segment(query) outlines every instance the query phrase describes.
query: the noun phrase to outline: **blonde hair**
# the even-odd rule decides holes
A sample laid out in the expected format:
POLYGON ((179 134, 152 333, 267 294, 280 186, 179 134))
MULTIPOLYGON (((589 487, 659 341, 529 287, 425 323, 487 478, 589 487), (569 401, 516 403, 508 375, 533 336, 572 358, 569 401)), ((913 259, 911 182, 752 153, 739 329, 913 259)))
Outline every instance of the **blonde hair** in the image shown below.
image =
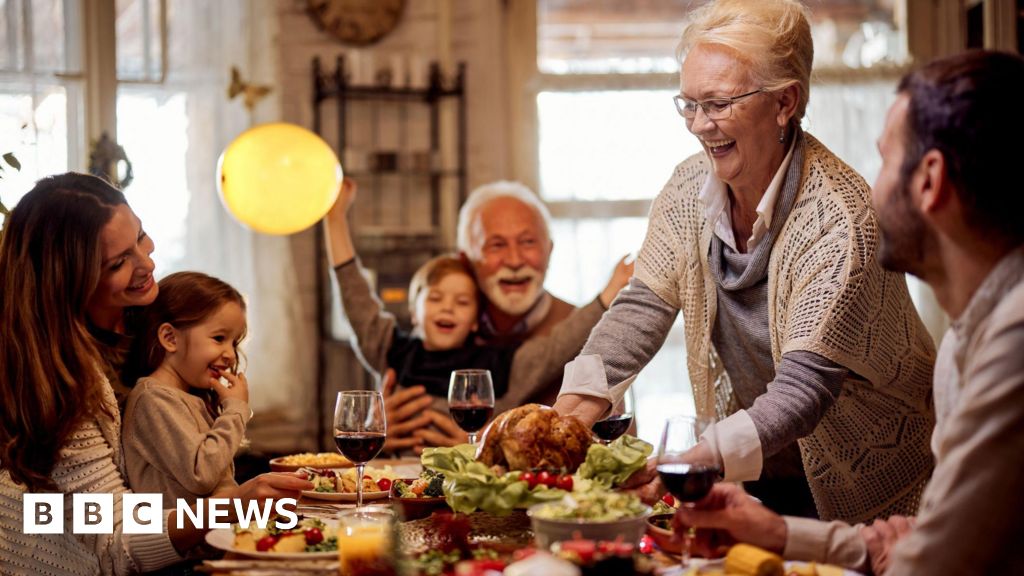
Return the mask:
POLYGON ((475 261, 481 256, 473 245, 474 236, 478 233, 478 214, 486 204, 495 199, 505 197, 513 198, 521 202, 534 210, 540 219, 545 236, 550 240, 550 213, 547 207, 535 193, 522 183, 510 181, 497 181, 474 188, 460 210, 457 225, 457 248, 475 261))
MULTIPOLYGON (((410 313, 416 315, 416 302, 420 294, 425 290, 441 281, 445 277, 451 274, 464 274, 475 281, 473 273, 469 265, 456 254, 445 254, 433 258, 421 266, 414 274, 410 282, 408 301, 410 313)), ((477 294, 477 304, 480 300, 479 294, 477 294)))
POLYGON ((791 85, 799 85, 800 91, 794 117, 797 122, 804 116, 809 96, 810 76, 813 58, 813 46, 807 8, 796 0, 718 0, 709 3, 693 12, 676 51, 677 59, 682 62, 689 51, 700 45, 719 45, 731 50, 739 59, 748 64, 752 81, 771 91, 783 89, 791 85))

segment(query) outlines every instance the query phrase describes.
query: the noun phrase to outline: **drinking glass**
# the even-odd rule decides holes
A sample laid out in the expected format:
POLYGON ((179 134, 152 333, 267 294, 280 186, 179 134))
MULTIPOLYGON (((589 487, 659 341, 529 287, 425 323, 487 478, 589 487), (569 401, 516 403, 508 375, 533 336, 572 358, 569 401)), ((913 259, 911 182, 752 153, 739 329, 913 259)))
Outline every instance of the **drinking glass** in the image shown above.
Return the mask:
POLYGON ((463 369, 453 371, 451 375, 448 399, 451 417, 459 427, 468 433, 470 444, 476 444, 477 434, 486 424, 493 414, 494 408, 494 393, 490 371, 482 369, 463 369))
POLYGON ((338 393, 334 419, 334 438, 339 451, 357 466, 357 509, 363 507, 363 475, 366 462, 376 457, 383 447, 386 437, 386 418, 382 393, 373 391, 344 391, 338 393))
MULTIPOLYGON (((717 452, 713 419, 696 416, 676 416, 666 422, 658 451, 657 462, 657 471, 662 482, 671 494, 681 501, 683 506, 693 508, 696 502, 704 498, 710 492, 713 485, 720 477, 720 469, 714 458, 717 452)), ((684 567, 690 564, 691 543, 696 530, 692 526, 684 537, 681 562, 684 567)))
POLYGON ((379 576, 396 574, 396 565, 394 557, 395 534, 394 515, 391 510, 371 507, 363 510, 350 510, 340 513, 337 537, 340 574, 344 576, 379 576))
POLYGON ((634 420, 634 410, 635 400, 632 388, 628 388, 626 393, 621 402, 613 408, 609 416, 593 424, 592 430, 602 444, 608 445, 628 431, 634 420))

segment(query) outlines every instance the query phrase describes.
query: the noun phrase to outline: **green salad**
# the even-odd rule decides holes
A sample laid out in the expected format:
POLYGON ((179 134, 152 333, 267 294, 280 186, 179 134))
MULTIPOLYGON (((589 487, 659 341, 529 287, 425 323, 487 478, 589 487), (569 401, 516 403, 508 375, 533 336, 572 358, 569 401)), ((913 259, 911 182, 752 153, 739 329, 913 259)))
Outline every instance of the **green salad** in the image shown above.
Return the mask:
POLYGON ((583 493, 573 493, 556 502, 546 503, 538 506, 534 515, 541 518, 555 520, 584 520, 600 522, 605 522, 629 518, 634 518, 645 514, 648 509, 636 495, 626 493, 600 490, 594 490, 583 493))
POLYGON ((593 492, 604 499, 613 487, 617 486, 643 467, 653 448, 650 444, 632 436, 624 435, 607 446, 595 444, 589 448, 585 461, 563 489, 525 480, 523 471, 500 472, 476 460, 476 447, 468 444, 447 448, 426 448, 420 458, 425 469, 444 476, 443 492, 449 506, 456 512, 469 513, 478 510, 500 514, 528 507, 534 504, 559 501, 570 492, 574 498, 581 494, 593 492))

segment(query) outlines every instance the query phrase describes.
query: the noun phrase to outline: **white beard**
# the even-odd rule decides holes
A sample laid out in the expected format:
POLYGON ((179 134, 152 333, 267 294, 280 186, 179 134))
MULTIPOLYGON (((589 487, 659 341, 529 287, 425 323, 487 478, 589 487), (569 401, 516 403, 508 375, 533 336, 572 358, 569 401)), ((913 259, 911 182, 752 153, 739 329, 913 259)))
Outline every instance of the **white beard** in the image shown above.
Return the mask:
POLYGON ((524 267, 517 271, 504 267, 487 278, 483 280, 481 288, 490 302, 504 313, 513 316, 522 316, 535 304, 542 294, 545 274, 531 267, 524 267), (529 278, 525 291, 507 294, 502 290, 500 282, 502 279, 511 280, 529 278))

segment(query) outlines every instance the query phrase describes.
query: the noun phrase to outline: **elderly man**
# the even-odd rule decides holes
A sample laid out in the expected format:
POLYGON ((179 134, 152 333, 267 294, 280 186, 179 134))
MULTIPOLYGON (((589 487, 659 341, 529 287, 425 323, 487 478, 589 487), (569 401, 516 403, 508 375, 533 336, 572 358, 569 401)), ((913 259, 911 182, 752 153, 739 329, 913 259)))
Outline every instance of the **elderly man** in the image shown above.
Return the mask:
POLYGON ((778 516, 755 502, 736 486, 720 485, 693 511, 682 509, 677 513, 677 529, 687 525, 713 529, 707 534, 749 542, 784 554, 787 558, 825 561, 882 574, 1024 574, 1024 489, 1024 354, 1024 230, 1024 196, 1018 172, 1019 147, 1005 145, 999 136, 1024 132, 1024 112, 1018 100, 1024 88, 1024 58, 1011 54, 975 51, 936 61, 903 78, 878 145, 883 164, 872 195, 883 239, 879 259, 886 268, 914 273, 932 286, 941 305, 955 321, 942 342, 934 376, 934 395, 938 422, 931 442, 937 463, 915 519, 897 517, 857 526, 778 516))
MULTIPOLYGON (((457 247, 473 268, 478 284, 486 299, 481 311, 477 338, 480 344, 498 346, 517 346, 531 337, 551 334, 571 343, 577 352, 582 347, 590 331, 632 274, 633 265, 620 260, 603 292, 583 307, 578 308, 550 294, 543 286, 553 246, 549 228, 550 214, 536 194, 520 183, 500 181, 475 188, 459 212, 457 247)), ((465 435, 447 416, 444 399, 431 399, 420 386, 388 393, 389 448, 407 448, 425 445, 448 445, 465 441, 465 435)), ((496 401, 496 413, 534 401, 551 405, 558 396, 561 378, 547 382, 512 382, 507 394, 496 401)))

